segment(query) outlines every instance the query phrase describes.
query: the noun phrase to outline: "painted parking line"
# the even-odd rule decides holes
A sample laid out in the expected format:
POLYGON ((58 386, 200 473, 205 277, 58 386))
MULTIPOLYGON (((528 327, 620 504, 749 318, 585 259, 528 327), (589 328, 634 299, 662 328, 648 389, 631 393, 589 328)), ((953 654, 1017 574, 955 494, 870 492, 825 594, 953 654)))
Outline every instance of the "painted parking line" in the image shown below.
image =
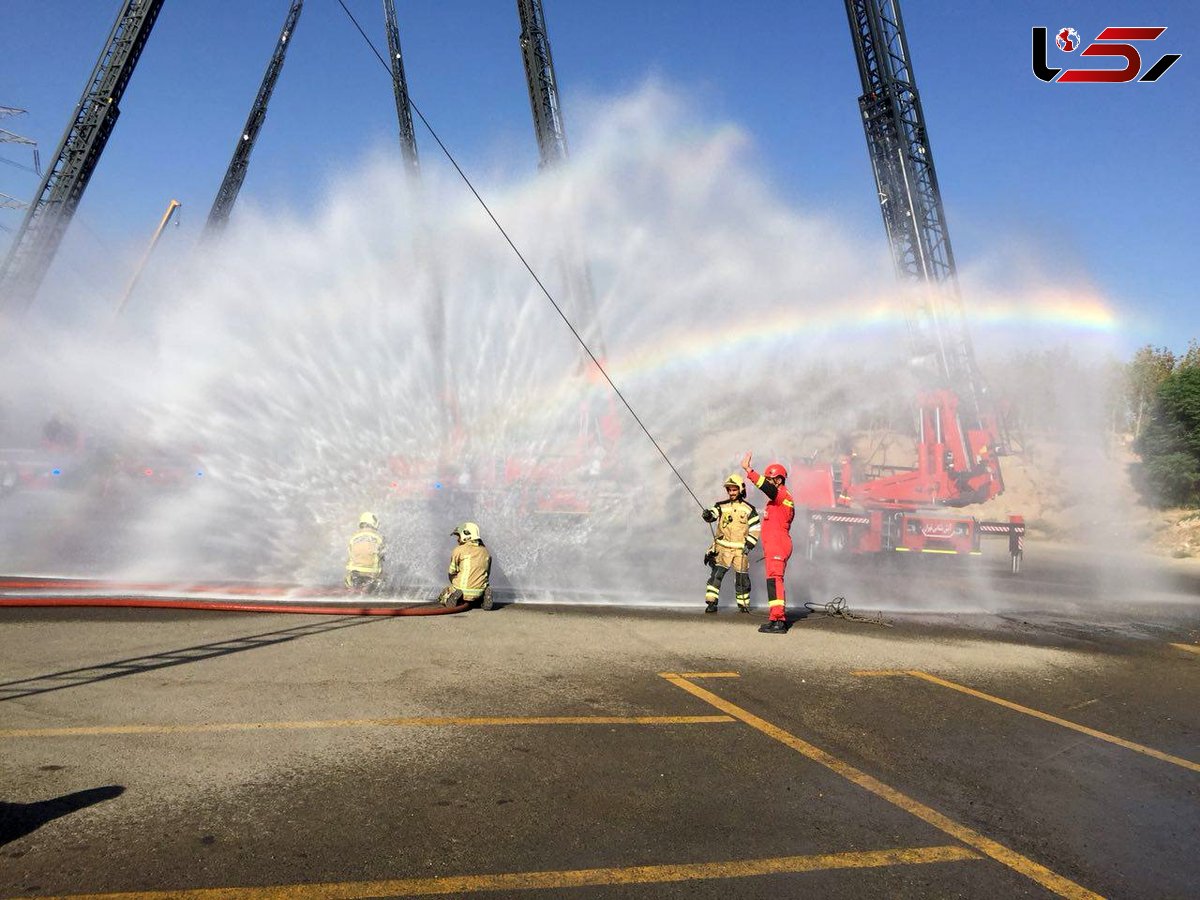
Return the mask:
POLYGON ((692 679, 723 678, 737 678, 741 676, 736 672, 688 672, 686 673, 681 673, 681 677, 692 679))
POLYGON ((949 681, 919 670, 867 671, 853 672, 855 675, 885 675, 910 676, 975 697, 1084 734, 1193 771, 1200 772, 1200 764, 1189 760, 1166 753, 1044 712, 949 681))
POLYGON ((929 847, 785 857, 720 862, 456 876, 399 879, 382 881, 284 885, 268 887, 241 887, 143 892, 70 895, 45 900, 222 900, 353 900, 383 896, 400 897, 543 889, 563 889, 596 886, 633 885, 736 878, 833 870, 953 862, 980 858, 978 854, 959 846, 929 847))
POLYGON ((468 727, 630 725, 684 725, 730 723, 736 720, 726 715, 702 716, 568 716, 546 717, 418 717, 231 723, 206 723, 163 725, 142 724, 21 729, 0 729, 0 738, 34 738, 108 735, 191 733, 379 727, 468 727))
POLYGON ((1171 643, 1170 646, 1185 651, 1196 654, 1200 654, 1200 645, 1196 644, 1175 643, 1171 643))
POLYGON ((661 677, 691 694, 817 762, 844 778, 932 825, 947 834, 1032 880, 1058 895, 1067 898, 1096 898, 1100 896, 976 831, 913 799, 860 770, 744 709, 673 673, 660 673, 661 677))

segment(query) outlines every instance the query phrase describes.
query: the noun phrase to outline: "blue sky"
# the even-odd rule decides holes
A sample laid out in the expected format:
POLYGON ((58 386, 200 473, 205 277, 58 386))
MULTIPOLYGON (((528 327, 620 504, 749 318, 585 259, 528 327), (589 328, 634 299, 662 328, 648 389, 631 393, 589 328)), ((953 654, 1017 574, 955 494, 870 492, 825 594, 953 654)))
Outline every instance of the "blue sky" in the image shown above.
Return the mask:
MULTIPOLYGON (((996 254, 998 247, 1026 249, 1053 275, 1092 282, 1137 324, 1120 342, 1127 350, 1146 341, 1182 349, 1200 330, 1194 261, 1200 191, 1195 136, 1200 130, 1200 12, 1185 2, 908 2, 902 7, 959 266, 996 254), (1087 41, 1108 25, 1164 25, 1169 30, 1145 56, 1181 51, 1183 58, 1155 85, 1044 85, 1030 73, 1030 28, 1074 26, 1087 41)), ((570 137, 574 108, 589 99, 628 93, 652 77, 687 94, 705 119, 736 122, 750 137, 754 165, 796 206, 835 215, 853 232, 884 241, 856 104, 860 88, 843 4, 832 0, 816 3, 709 0, 543 0, 570 137)), ((288 7, 288 0, 168 0, 123 101, 121 118, 80 208, 71 239, 104 249, 145 241, 172 196, 183 202, 181 239, 194 239, 203 224, 288 7)), ((325 183, 375 149, 395 144, 391 83, 335 0, 307 0, 241 198, 303 211, 318 201, 325 183)), ((537 160, 512 0, 397 0, 410 93, 469 171, 535 169, 537 160)), ((49 161, 116 14, 119 0, 0 0, 5 51, 0 57, 0 104, 30 110, 0 126, 39 140, 44 163, 49 161)), ((37 188, 36 176, 12 164, 0 164, 0 192, 27 199, 37 188)), ((385 47, 380 0, 345 0, 380 47, 385 47)), ((26 147, 2 145, 0 158, 23 165, 32 162, 26 147)), ((418 125, 421 157, 432 161, 437 149, 418 125)), ((16 229, 21 215, 3 210, 0 223, 16 229)), ((0 251, 6 251, 12 233, 0 232, 0 251)))

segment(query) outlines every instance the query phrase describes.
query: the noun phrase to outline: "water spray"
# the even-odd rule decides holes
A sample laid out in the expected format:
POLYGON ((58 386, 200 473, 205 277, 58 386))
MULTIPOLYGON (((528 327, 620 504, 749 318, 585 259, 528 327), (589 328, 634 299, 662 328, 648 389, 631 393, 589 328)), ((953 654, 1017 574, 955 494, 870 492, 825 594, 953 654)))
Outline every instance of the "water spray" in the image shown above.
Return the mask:
MULTIPOLYGON (((614 393, 630 414, 683 487, 702 511, 705 507, 645 424, 612 379, 603 365, 521 252, 427 119, 410 96, 409 101, 411 107, 443 153, 516 256, 614 393)), ((337 1, 391 79, 392 71, 387 61, 380 53, 346 5, 343 0, 337 1)))

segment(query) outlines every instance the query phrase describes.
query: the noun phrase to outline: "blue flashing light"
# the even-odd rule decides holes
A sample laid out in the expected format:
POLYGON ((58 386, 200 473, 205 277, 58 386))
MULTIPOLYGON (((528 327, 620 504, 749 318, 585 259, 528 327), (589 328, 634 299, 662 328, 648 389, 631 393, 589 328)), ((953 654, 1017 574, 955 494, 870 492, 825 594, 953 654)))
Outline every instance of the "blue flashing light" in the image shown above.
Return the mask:
POLYGON ((442 483, 440 482, 435 482, 434 487, 434 488, 439 490, 442 489, 442 483))
POLYGON ((195 474, 196 477, 203 477, 204 473, 203 471, 196 471, 195 474))
POLYGON ((54 476, 59 476, 62 474, 61 469, 57 468, 51 470, 51 475, 54 476))

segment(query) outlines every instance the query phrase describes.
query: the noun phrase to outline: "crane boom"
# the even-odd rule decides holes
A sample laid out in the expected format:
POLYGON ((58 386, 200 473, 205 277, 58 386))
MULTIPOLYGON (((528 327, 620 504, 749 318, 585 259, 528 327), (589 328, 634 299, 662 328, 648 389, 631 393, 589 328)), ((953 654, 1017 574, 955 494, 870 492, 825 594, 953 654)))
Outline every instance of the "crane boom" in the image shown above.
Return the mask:
POLYGON ((53 162, 45 171, 35 199, 31 202, 0 274, 0 300, 19 314, 30 306, 47 272, 117 121, 121 100, 165 0, 126 0, 119 12, 72 117, 60 141, 53 162))
MULTIPOLYGON (((544 170, 568 160, 568 146, 544 12, 541 0, 516 0, 521 27, 520 40, 540 158, 539 168, 544 170)), ((582 323, 582 333, 587 344, 602 358, 605 354, 602 337, 595 322, 595 300, 590 268, 572 237, 567 235, 561 259, 569 294, 573 299, 582 323)))
POLYGON ((544 168, 566 160, 568 150, 552 57, 541 0, 516 0, 522 29, 520 40, 526 72, 535 130, 540 154, 540 167, 544 168))
POLYGON ((913 354, 919 359, 934 359, 944 385, 958 392, 972 421, 978 422, 983 389, 958 292, 956 269, 919 93, 917 89, 898 0, 845 0, 863 91, 859 104, 884 222, 898 278, 931 286, 916 297, 907 315, 913 354))
POLYGON ((301 12, 303 0, 292 0, 280 35, 225 175, 216 196, 205 226, 206 232, 215 232, 226 224, 246 176, 251 153, 265 118, 269 101, 285 60, 286 53, 301 12))
POLYGON ((419 170, 419 160, 411 111, 407 82, 403 63, 398 24, 394 0, 384 0, 385 17, 393 84, 399 127, 399 137, 402 156, 407 167, 415 175, 419 170))

